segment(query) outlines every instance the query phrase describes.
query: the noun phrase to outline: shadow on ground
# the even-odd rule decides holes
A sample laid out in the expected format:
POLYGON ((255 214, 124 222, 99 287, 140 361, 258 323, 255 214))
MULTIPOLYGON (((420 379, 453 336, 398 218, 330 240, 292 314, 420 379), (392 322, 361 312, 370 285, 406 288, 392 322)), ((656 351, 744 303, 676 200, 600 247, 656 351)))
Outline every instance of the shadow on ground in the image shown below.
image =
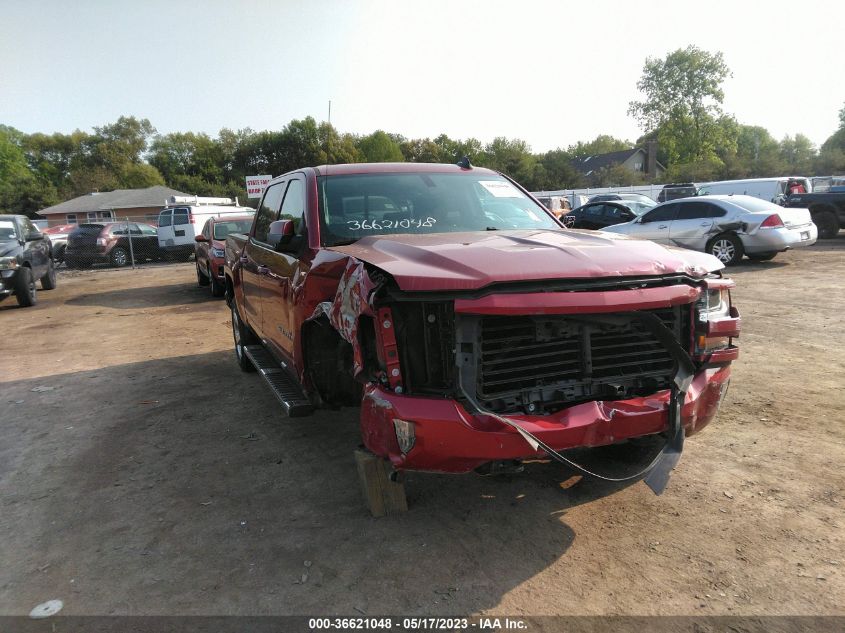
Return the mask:
POLYGON ((203 288, 191 283, 169 284, 171 285, 141 287, 85 293, 67 300, 66 304, 78 306, 93 306, 125 309, 136 308, 163 307, 198 304, 209 302, 216 304, 222 300, 211 296, 208 288, 203 288))
MULTIPOLYGON (((323 412, 307 418, 286 419, 257 375, 239 373, 228 351, 138 363, 32 380, 0 383, 0 490, 2 525, 0 532, 0 601, 6 614, 22 614, 46 599, 63 598, 67 614, 83 614, 446 613, 470 613, 496 606, 507 592, 538 574, 564 554, 577 536, 564 520, 567 509, 619 491, 619 486, 585 481, 564 489, 572 473, 555 464, 530 464, 525 474, 499 478, 410 474, 407 479, 410 511, 400 517, 373 519, 364 508, 352 453, 359 441, 356 409, 323 412)), ((120 291, 126 301, 143 301, 144 291, 120 291)))

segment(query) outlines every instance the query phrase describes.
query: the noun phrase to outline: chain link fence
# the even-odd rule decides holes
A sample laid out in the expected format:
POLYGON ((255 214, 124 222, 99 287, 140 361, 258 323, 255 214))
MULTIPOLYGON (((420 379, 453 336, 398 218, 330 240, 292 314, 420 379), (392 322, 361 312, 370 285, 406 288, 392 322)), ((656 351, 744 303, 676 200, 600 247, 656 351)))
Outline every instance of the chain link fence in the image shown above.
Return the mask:
POLYGON ((69 269, 88 269, 105 266, 118 268, 127 267, 133 268, 159 262, 185 262, 191 259, 194 251, 193 242, 193 225, 189 236, 186 229, 178 247, 161 245, 158 234, 157 215, 127 215, 44 229, 51 242, 55 264, 63 264, 69 269))

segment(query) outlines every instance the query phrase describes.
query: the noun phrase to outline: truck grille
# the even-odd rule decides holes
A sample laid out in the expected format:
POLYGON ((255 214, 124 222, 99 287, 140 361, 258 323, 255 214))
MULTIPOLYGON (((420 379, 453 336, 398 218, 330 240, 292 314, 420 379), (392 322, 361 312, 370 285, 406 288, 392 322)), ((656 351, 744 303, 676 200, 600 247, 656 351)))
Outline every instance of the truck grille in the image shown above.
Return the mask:
MULTIPOLYGON (((478 355, 477 396, 486 406, 498 411, 513 411, 533 404, 542 409, 555 409, 574 402, 597 398, 616 399, 648 394, 668 386, 673 374, 674 362, 670 354, 649 329, 627 314, 533 317, 505 317, 493 316, 481 318, 478 355)), ((689 305, 652 312, 684 343, 689 337, 689 305)))

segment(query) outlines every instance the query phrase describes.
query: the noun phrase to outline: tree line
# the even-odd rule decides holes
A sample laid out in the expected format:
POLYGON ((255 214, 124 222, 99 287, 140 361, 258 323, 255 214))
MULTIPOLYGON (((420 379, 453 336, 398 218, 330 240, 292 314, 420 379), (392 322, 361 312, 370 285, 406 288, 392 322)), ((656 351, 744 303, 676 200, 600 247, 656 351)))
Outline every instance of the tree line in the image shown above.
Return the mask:
POLYGON ((27 134, 0 124, 0 212, 33 215, 40 209, 74 197, 97 191, 165 185, 190 194, 244 198, 244 178, 249 175, 280 174, 305 165, 391 161, 452 163, 468 155, 474 164, 505 172, 531 191, 646 184, 646 177, 615 164, 586 176, 574 169, 572 159, 632 148, 656 140, 659 160, 667 169, 660 182, 700 181, 785 175, 831 175, 845 172, 845 106, 839 113, 839 127, 818 149, 802 133, 776 140, 765 128, 741 123, 721 109, 724 97, 721 84, 731 75, 721 53, 709 53, 691 45, 660 58, 647 58, 638 87, 644 99, 629 103, 629 114, 636 119, 644 133, 634 142, 606 135, 542 153, 534 153, 525 141, 498 136, 486 144, 474 138, 454 139, 442 134, 434 138, 413 139, 379 130, 367 135, 344 133, 311 117, 291 121, 278 131, 220 130, 215 138, 205 133, 183 132, 159 134, 149 120, 128 116, 88 132, 27 134))

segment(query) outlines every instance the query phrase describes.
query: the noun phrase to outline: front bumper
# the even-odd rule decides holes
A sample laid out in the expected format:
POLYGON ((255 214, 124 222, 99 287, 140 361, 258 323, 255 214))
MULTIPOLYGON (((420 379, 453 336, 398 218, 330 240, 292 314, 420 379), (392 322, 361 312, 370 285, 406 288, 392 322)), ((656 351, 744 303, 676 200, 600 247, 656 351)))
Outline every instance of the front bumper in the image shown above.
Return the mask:
MULTIPOLYGON (((371 383, 366 389, 361 408, 361 430, 364 443, 372 453, 390 459, 395 469, 458 473, 468 472, 490 461, 522 459, 545 456, 543 451, 535 451, 517 431, 486 415, 473 415, 456 400, 398 395, 371 383), (405 454, 399 449, 393 419, 411 422, 414 428, 414 446, 405 454)), ((519 425, 556 450, 606 445, 626 439, 659 433, 668 429, 669 389, 649 396, 617 401, 591 401, 571 406, 548 416, 508 415, 519 425)), ((730 366, 703 368, 694 377, 682 409, 682 424, 688 437, 699 431, 715 417, 730 380, 730 366)))
POLYGON ((19 269, 5 269, 0 271, 0 298, 4 298, 14 293, 17 271, 19 269))
POLYGON ((758 253, 779 252, 794 248, 809 246, 815 244, 818 238, 818 230, 814 222, 799 227, 789 228, 758 229, 754 235, 743 236, 743 245, 747 253, 758 253))

